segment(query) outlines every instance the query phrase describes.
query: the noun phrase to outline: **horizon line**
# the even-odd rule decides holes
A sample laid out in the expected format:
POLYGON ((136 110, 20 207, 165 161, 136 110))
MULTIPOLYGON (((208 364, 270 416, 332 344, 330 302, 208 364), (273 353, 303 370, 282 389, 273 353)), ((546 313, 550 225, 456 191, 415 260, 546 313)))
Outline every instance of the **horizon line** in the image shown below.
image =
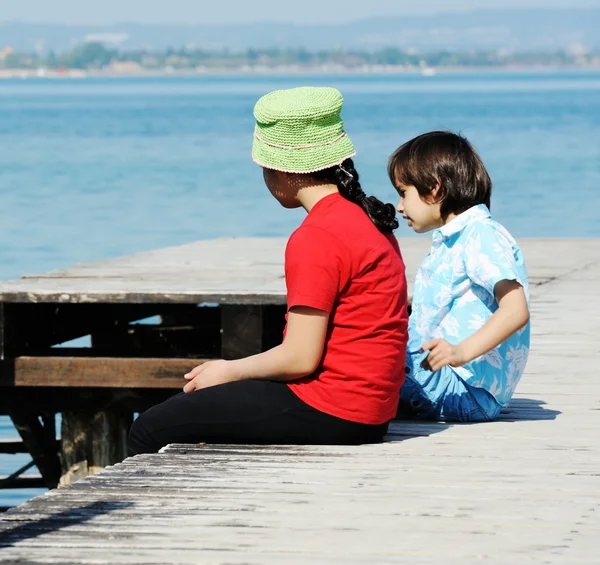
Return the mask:
POLYGON ((18 19, 0 20, 0 26, 17 24, 71 27, 97 27, 133 25, 151 27, 172 27, 172 26, 193 28, 198 27, 227 27, 250 26, 259 24, 268 25, 292 25, 298 27, 339 27, 350 24, 369 21, 408 18, 430 17, 461 14, 494 13, 522 12, 527 11, 550 12, 600 11, 600 7, 587 4, 564 7, 547 7, 524 5, 507 8, 497 7, 484 7, 409 13, 405 14, 385 14, 349 19, 342 21, 317 23, 309 22, 300 23, 289 20, 269 20, 229 21, 205 23, 193 23, 172 21, 167 23, 128 20, 99 23, 82 22, 39 21, 18 19))

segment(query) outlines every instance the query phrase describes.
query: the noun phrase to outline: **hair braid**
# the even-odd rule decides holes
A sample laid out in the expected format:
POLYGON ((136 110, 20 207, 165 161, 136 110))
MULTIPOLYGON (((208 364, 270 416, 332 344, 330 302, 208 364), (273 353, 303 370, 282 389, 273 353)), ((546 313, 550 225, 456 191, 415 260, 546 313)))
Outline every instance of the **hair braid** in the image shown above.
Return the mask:
POLYGON ((396 216, 396 211, 393 205, 388 203, 386 205, 374 196, 367 196, 360 185, 358 173, 354 167, 353 159, 346 159, 342 164, 335 167, 332 170, 335 182, 341 195, 350 201, 360 206, 379 230, 384 233, 390 233, 399 226, 396 216))

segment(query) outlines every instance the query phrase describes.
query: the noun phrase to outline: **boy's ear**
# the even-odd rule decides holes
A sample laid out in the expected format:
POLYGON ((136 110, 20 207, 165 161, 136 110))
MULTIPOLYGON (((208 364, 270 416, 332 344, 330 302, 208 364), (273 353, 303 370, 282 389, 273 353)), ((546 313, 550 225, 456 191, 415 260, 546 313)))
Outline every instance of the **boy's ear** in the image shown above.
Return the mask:
POLYGON ((432 203, 437 203, 441 201, 445 197, 445 192, 440 181, 437 180, 428 197, 429 201, 432 203))

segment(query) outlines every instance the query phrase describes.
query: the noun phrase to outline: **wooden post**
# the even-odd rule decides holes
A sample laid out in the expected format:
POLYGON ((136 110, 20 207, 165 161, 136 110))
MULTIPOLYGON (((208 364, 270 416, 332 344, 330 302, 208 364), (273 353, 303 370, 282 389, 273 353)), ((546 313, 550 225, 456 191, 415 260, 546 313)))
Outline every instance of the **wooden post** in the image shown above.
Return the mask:
POLYGON ((256 305, 223 305, 221 309, 222 315, 221 354, 223 359, 236 359, 259 353, 263 350, 263 307, 256 305))
POLYGON ((127 455, 127 442, 128 434, 132 421, 132 414, 123 410, 106 410, 95 412, 66 412, 62 413, 61 455, 62 475, 60 481, 60 485, 70 484, 90 474, 95 474, 99 472, 106 466, 121 462, 127 455))
MULTIPOLYGON (((133 420, 132 413, 109 405, 100 410, 70 411, 62 412, 61 449, 61 457, 62 475, 60 481, 60 486, 70 484, 90 474, 98 474, 104 467, 120 462, 127 457, 127 443, 129 429, 133 420)), ((91 334, 92 348, 100 338, 96 334, 91 334)), ((119 332, 115 331, 114 341, 118 343, 119 332)))
POLYGON ((7 357, 7 346, 6 342, 7 334, 5 327, 6 323, 5 314, 5 304, 0 302, 0 363, 5 362, 7 357))
POLYGON ((56 447, 56 443, 54 419, 54 414, 44 415, 44 427, 36 414, 23 411, 10 412, 11 419, 40 473, 45 483, 48 488, 55 488, 59 482, 60 474, 60 465, 56 447))

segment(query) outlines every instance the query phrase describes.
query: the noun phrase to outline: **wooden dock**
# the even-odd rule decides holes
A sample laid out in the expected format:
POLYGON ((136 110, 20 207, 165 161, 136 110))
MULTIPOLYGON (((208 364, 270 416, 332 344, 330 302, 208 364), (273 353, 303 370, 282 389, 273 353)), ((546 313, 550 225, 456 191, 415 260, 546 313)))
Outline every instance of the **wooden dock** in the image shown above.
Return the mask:
MULTIPOLYGON (((297 446, 168 446, 161 454, 137 456, 31 501, 0 516, 0 563, 169 563, 254 564, 265 563, 379 563, 598 564, 600 560, 600 382, 597 376, 600 359, 600 240, 522 240, 531 279, 532 311, 532 356, 514 399, 496 423, 467 425, 394 421, 385 444, 359 447, 297 446)), ((81 398, 103 392, 105 402, 111 395, 166 392, 189 359, 185 347, 183 360, 158 347, 161 358, 145 357, 154 339, 150 330, 130 327, 133 316, 161 314, 168 344, 191 343, 185 333, 212 335, 212 323, 221 326, 221 351, 229 354, 264 347, 269 339, 269 316, 283 304, 282 240, 226 240, 194 244, 1 284, 3 370, 0 407, 32 397, 31 409, 42 410, 43 390, 53 410, 67 407, 69 395, 81 398), (77 330, 89 329, 94 304, 103 304, 105 317, 92 330, 92 346, 86 354, 50 352, 44 348, 78 320, 87 319, 77 330), (40 317, 49 303, 62 318, 50 317, 53 338, 21 332, 16 343, 6 331, 15 324, 14 312, 40 317), (203 325, 187 311, 167 309, 199 303, 221 304, 220 319, 203 325), (113 331, 106 330, 109 319, 118 319, 113 331), (142 378, 147 389, 130 387, 142 378), (65 393, 61 406, 57 390, 65 393), (88 387, 85 370, 91 371, 88 387)), ((411 281, 429 241, 408 239, 401 242, 411 281)), ((196 308, 206 314, 212 306, 196 308)))

